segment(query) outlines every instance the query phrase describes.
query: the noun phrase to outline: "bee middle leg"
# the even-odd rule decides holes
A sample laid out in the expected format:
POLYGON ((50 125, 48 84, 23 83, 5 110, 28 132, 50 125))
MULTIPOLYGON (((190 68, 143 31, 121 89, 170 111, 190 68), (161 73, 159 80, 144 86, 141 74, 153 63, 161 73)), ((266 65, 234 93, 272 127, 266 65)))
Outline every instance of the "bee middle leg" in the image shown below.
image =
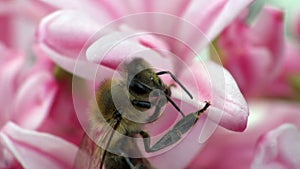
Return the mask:
POLYGON ((153 168, 147 160, 146 164, 145 162, 146 161, 140 158, 134 160, 136 160, 136 164, 133 164, 131 160, 133 160, 133 159, 128 157, 124 157, 124 159, 130 168, 131 169, 151 169, 153 168))
MULTIPOLYGON (((154 113, 148 118, 148 122, 152 122, 156 120, 160 113, 161 109, 166 102, 165 100, 159 100, 157 104, 157 105, 154 106, 156 107, 154 113)), ((132 105, 142 108, 149 109, 150 109, 152 105, 151 106, 151 102, 147 101, 133 100, 131 101, 132 105)))
POLYGON ((187 131, 193 127, 198 120, 201 114, 202 113, 210 106, 210 102, 206 102, 205 106, 201 109, 196 112, 190 114, 184 117, 179 121, 177 122, 173 128, 169 131, 158 141, 151 147, 150 144, 150 135, 146 132, 142 130, 138 133, 143 137, 143 140, 146 152, 154 152, 162 149, 175 143, 181 139, 182 135, 186 133, 187 131))

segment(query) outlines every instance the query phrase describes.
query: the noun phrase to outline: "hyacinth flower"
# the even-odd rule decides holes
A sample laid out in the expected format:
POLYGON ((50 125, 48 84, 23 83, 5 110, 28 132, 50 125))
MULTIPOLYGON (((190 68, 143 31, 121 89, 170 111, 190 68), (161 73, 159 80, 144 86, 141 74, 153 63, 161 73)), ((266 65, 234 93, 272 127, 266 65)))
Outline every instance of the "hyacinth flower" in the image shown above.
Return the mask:
POLYGON ((39 1, 21 1, 15 0, 9 1, 5 1, 1 0, 0 3, 0 26, 1 24, 0 33, 0 38, 2 43, 8 47, 12 48, 26 52, 31 52, 32 44, 34 40, 34 34, 35 28, 40 19, 49 13, 56 9, 52 7, 39 1))
POLYGON ((223 64, 232 74, 237 81, 244 95, 248 97, 254 97, 262 94, 277 76, 282 68, 283 58, 285 46, 284 37, 284 16, 282 11, 271 7, 264 7, 255 20, 250 26, 247 22, 247 15, 244 14, 222 32, 222 34, 218 39, 216 43, 223 64))
POLYGON ((0 168, 46 168, 50 167, 59 168, 70 168, 73 164, 74 158, 77 150, 76 146, 68 141, 79 144, 82 131, 78 122, 73 105, 71 94, 71 90, 67 90, 68 84, 63 80, 56 79, 53 69, 55 65, 47 58, 40 58, 34 62, 29 57, 7 48, 1 44, 1 52, 2 54, 0 63, 1 65, 1 98, 0 143, 0 168), (65 153, 68 155, 57 156, 57 151, 61 151, 61 154, 65 153))
POLYGON ((297 141, 300 139, 300 132, 299 127, 292 124, 284 124, 270 131, 266 134, 261 137, 256 148, 255 157, 251 165, 251 169, 267 168, 285 168, 296 169, 300 167, 299 157, 300 151, 300 147, 297 141))
MULTIPOLYGON (((106 1, 90 2, 86 3, 65 1, 42 1, 62 10, 49 15, 42 20, 37 30, 37 43, 35 47, 37 52, 40 56, 48 56, 57 64, 66 70, 86 80, 94 80, 95 74, 97 83, 112 77, 113 73, 118 70, 118 66, 135 53, 141 51, 146 51, 142 57, 154 66, 173 72, 179 80, 195 95, 193 100, 181 96, 183 92, 176 88, 172 89, 172 97, 182 108, 186 114, 195 111, 203 106, 204 101, 210 101, 211 106, 187 136, 176 146, 163 154, 149 158, 150 162, 158 168, 184 168, 201 149, 204 144, 199 144, 199 135, 204 128, 211 130, 209 124, 218 124, 230 130, 243 131, 247 125, 248 110, 247 105, 233 78, 225 69, 209 60, 196 61, 196 57, 222 30, 252 1, 220 1, 208 2, 195 0, 188 3, 181 1, 172 2, 144 1, 129 3, 122 1, 114 2, 106 1), (164 158, 175 159, 173 163, 165 163, 164 158), (113 22, 111 27, 105 27, 109 22, 113 22), (188 45, 183 45, 180 41, 184 42, 188 45), (167 35, 164 37, 156 34, 167 35), (194 49, 197 54, 189 49, 194 49), (131 17, 125 17, 131 13, 131 17), (101 70, 97 75, 97 69, 101 70), (153 12, 151 13, 141 13, 142 12, 153 12)), ((172 118, 164 119, 153 128, 154 133, 173 123, 178 112, 170 107, 166 107, 166 114, 175 114, 172 118)), ((213 130, 207 133, 203 132, 200 141, 204 142, 213 130)), ((76 113, 81 117, 84 112, 80 111, 76 113)))
POLYGON ((290 39, 286 40, 284 55, 283 53, 282 69, 277 77, 273 80, 272 85, 266 90, 265 95, 269 97, 277 97, 294 100, 295 99, 299 99, 300 95, 300 69, 299 65, 300 61, 300 57, 299 53, 300 51, 300 47, 298 44, 298 42, 290 39))
POLYGON ((66 79, 59 78, 60 74, 56 67, 50 59, 41 57, 35 57, 32 51, 32 45, 34 37, 34 28, 39 20, 46 14, 52 10, 52 8, 36 1, 0 1, 0 46, 1 56, 0 60, 1 68, 1 94, 0 98, 1 102, 0 125, 0 168, 70 168, 72 167, 77 147, 70 142, 77 143, 80 141, 79 136, 81 136, 82 130, 79 125, 72 103, 71 90, 65 90, 69 87, 66 79), (58 151, 61 156, 58 156, 58 151))
POLYGON ((282 67, 278 77, 275 78, 272 84, 268 90, 266 90, 266 95, 272 97, 279 97, 292 100, 299 99, 300 93, 300 65, 299 67, 300 60, 300 56, 299 54, 300 50, 299 41, 300 41, 299 30, 300 16, 297 12, 296 16, 293 17, 291 25, 291 29, 290 33, 285 40, 285 49, 283 54, 282 67))
POLYGON ((298 144, 293 142, 298 139, 300 125, 299 116, 299 112, 300 108, 298 99, 297 80, 299 77, 299 47, 296 40, 294 41, 284 36, 283 25, 283 11, 273 8, 267 7, 262 9, 261 13, 251 27, 246 24, 246 18, 240 20, 240 18, 226 29, 221 35, 216 43, 225 65, 235 77, 247 99, 249 104, 250 113, 247 128, 243 133, 236 133, 227 131, 221 128, 217 130, 201 153, 198 154, 188 168, 242 168, 277 168, 294 169, 299 168, 299 162, 300 153, 298 144), (254 43, 253 39, 265 39, 259 42, 272 42, 273 46, 261 43, 254 43), (262 50, 269 50, 268 55, 260 54, 256 52, 262 50), (234 34, 239 32, 241 41, 237 41, 234 34), (264 61, 267 57, 272 58, 269 63, 264 61), (230 156, 225 156, 221 153, 230 154, 230 156), (279 48, 271 50, 275 45, 279 48), (266 26, 273 29, 266 30, 266 26), (265 30, 265 34, 260 34, 263 30, 265 30), (262 30, 257 33, 258 27, 262 30), (279 56, 276 50, 281 51, 279 56), (259 67, 262 63, 265 67, 259 67), (272 79, 269 75, 273 75, 272 79), (271 34, 273 36, 266 36, 271 34))
POLYGON ((54 166, 61 166, 60 169, 72 164, 72 153, 67 156, 63 156, 57 157, 57 151, 67 152, 74 152, 73 157, 77 149, 74 145, 61 139, 56 136, 35 131, 39 129, 43 124, 44 120, 47 119, 53 105, 57 92, 58 86, 52 74, 49 63, 40 60, 33 64, 22 54, 12 50, 8 49, 2 44, 0 48, 2 54, 0 62, 1 66, 1 71, 0 75, 1 81, 1 98, 0 143, 0 168, 43 168, 43 164, 49 167, 54 166), (56 157, 52 159, 48 157, 56 157), (49 165, 49 163, 53 163, 53 165, 49 165), (64 150, 59 148, 64 147, 64 150))
POLYGON ((300 105, 296 102, 276 101, 256 100, 255 102, 251 102, 249 106, 250 108, 250 114, 247 129, 242 133, 238 133, 227 131, 221 128, 218 129, 208 142, 206 146, 196 157, 190 165, 191 169, 200 167, 205 168, 237 168, 244 169, 253 167, 256 168, 267 168, 268 164, 276 163, 280 164, 281 163, 292 164, 295 166, 284 165, 281 168, 295 169, 299 167, 294 159, 295 158, 299 157, 300 152, 297 144, 292 142, 298 139, 297 131, 290 136, 279 140, 276 135, 271 134, 271 137, 265 137, 266 135, 270 135, 275 129, 282 125, 290 124, 298 128, 298 134, 300 125, 299 114, 300 105), (224 156, 222 153, 230 154, 230 156, 224 156))

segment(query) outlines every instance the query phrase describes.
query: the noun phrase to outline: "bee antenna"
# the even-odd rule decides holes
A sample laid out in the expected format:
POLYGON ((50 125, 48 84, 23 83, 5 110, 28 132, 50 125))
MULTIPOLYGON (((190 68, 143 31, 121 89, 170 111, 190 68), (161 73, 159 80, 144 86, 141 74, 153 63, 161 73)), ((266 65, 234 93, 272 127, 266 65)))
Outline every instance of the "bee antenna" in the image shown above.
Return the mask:
MULTIPOLYGON (((164 93, 164 94, 169 102, 171 103, 178 112, 180 112, 180 113, 184 118, 185 116, 184 114, 181 110, 176 104, 170 97, 169 95, 168 97, 168 95, 164 93)), ((153 90, 151 87, 144 83, 139 81, 135 81, 138 83, 149 90, 153 90)))
POLYGON ((174 107, 182 116, 182 117, 186 117, 185 116, 184 114, 181 110, 171 98, 167 95, 165 95, 167 99, 174 107))
POLYGON ((161 72, 157 72, 156 75, 158 75, 169 74, 176 83, 179 84, 180 87, 188 94, 191 99, 193 99, 193 97, 189 91, 181 84, 183 83, 179 83, 181 82, 174 76, 176 75, 174 75, 169 71, 159 71, 161 72))

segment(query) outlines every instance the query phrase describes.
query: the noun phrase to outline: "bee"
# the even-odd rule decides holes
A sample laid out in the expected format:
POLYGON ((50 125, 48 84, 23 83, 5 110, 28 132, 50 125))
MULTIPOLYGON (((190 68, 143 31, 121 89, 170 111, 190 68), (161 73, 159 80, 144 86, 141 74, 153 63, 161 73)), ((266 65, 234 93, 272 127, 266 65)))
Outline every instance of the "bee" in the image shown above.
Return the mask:
POLYGON ((92 111, 89 126, 89 131, 100 131, 104 130, 105 133, 100 136, 96 134, 95 138, 101 137, 97 142, 106 142, 102 146, 96 145, 87 133, 83 138, 80 148, 75 160, 75 168, 97 168, 102 169, 104 165, 106 169, 115 169, 119 168, 126 169, 152 169, 154 168, 146 158, 133 158, 128 156, 125 152, 132 152, 137 156, 141 157, 141 153, 135 141, 126 139, 126 137, 136 137, 141 136, 143 140, 144 146, 146 152, 156 152, 175 143, 180 140, 182 135, 192 128, 197 121, 200 115, 211 105, 208 101, 203 108, 193 113, 186 115, 181 110, 171 98, 171 88, 175 86, 174 84, 166 85, 159 76, 167 74, 187 93, 192 100, 193 97, 189 92, 177 79, 170 71, 163 71, 155 72, 151 65, 141 58, 134 58, 123 66, 124 72, 124 77, 119 79, 111 79, 105 80, 96 92, 96 99, 98 111, 92 111), (178 121, 171 130, 166 133, 161 139, 152 146, 150 146, 150 135, 145 131, 142 128, 145 123, 150 123, 158 119, 162 109, 169 101, 182 116, 181 120, 178 121), (107 150, 112 148, 120 152, 116 154, 107 150), (153 110, 151 114, 145 113, 149 110, 153 110), (107 123, 107 127, 103 127, 103 123, 107 123))

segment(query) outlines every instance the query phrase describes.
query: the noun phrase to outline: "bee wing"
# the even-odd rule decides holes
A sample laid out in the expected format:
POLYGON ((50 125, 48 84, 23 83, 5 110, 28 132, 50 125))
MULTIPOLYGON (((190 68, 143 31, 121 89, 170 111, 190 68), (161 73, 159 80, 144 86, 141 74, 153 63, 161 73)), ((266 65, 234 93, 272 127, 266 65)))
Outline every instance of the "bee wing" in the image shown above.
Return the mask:
POLYGON ((87 134, 84 134, 80 147, 79 151, 78 151, 76 156, 74 165, 74 169, 80 169, 85 168, 90 169, 95 168, 99 168, 99 161, 101 158, 101 153, 102 149, 96 144, 93 141, 87 134))
MULTIPOLYGON (((76 156, 74 164, 74 169, 80 169, 84 168, 87 169, 91 169, 100 168, 100 165, 104 162, 105 154, 105 150, 99 146, 91 139, 89 135, 85 133, 82 139, 81 144, 76 156)), ((114 132, 114 130, 117 126, 118 122, 117 120, 112 120, 110 124, 107 125, 101 129, 103 132, 96 143, 103 145, 108 145, 111 138, 114 132), (114 128, 109 127, 114 125, 114 128)))

